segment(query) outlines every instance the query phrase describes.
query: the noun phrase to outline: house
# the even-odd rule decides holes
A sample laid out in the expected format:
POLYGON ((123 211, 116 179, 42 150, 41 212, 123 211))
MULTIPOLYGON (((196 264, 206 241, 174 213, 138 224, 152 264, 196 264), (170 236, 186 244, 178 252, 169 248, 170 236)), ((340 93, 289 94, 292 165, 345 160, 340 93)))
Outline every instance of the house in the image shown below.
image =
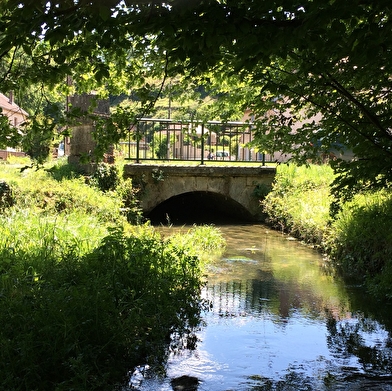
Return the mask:
MULTIPOLYGON (((297 133, 298 131, 304 124, 313 122, 317 124, 321 121, 322 117, 321 112, 308 119, 298 120, 293 117, 291 112, 287 109, 283 114, 289 124, 292 134, 297 133)), ((292 157, 292 153, 285 153, 278 151, 274 151, 266 154, 266 160, 281 163, 289 161, 292 157)), ((244 111, 243 121, 248 121, 251 123, 255 121, 255 116, 253 113, 251 108, 249 108, 244 111)), ((269 119, 274 118, 276 114, 274 110, 270 110, 265 113, 263 118, 269 119)), ((284 97, 282 101, 287 101, 284 97)), ((291 148, 295 148, 294 144, 291 148)), ((273 131, 272 127, 270 131, 273 131)))
POLYGON ((17 127, 18 127, 25 121, 28 116, 28 113, 20 107, 14 102, 13 92, 10 92, 8 97, 0 92, 0 107, 2 110, 2 115, 7 116, 11 125, 17 127))
MULTIPOLYGON (((2 115, 8 117, 10 124, 15 127, 18 128, 24 123, 28 116, 28 113, 16 104, 14 100, 13 92, 10 92, 9 96, 0 93, 0 107, 2 115)), ((25 156, 25 154, 12 148, 8 148, 4 150, 0 150, 0 160, 6 160, 8 156, 12 155, 19 156, 25 156)))

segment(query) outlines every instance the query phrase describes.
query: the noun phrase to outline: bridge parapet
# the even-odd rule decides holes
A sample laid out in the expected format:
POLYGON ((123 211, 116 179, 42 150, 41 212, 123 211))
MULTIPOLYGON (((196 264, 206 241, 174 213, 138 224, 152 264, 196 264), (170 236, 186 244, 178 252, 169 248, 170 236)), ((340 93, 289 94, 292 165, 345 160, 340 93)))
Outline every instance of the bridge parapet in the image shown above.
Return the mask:
POLYGON ((131 178, 135 184, 142 188, 141 200, 144 213, 148 215, 158 205, 175 196, 192 192, 207 192, 219 194, 235 202, 247 211, 252 220, 263 221, 264 215, 260 206, 259 198, 255 195, 255 191, 261 187, 267 188, 271 186, 276 173, 276 167, 262 166, 255 167, 243 166, 202 166, 157 165, 137 164, 129 164, 124 166, 124 178, 131 178))

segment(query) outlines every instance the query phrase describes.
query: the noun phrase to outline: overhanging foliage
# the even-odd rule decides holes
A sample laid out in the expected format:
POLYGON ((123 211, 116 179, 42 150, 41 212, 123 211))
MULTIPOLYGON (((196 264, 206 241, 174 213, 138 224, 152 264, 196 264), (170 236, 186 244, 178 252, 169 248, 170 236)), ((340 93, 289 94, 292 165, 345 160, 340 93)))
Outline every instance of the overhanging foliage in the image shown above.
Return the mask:
POLYGON ((22 79, 24 83, 42 81, 50 85, 61 85, 64 92, 70 92, 64 81, 67 75, 72 76, 76 91, 99 90, 114 93, 138 91, 146 109, 164 89, 158 86, 155 91, 151 80, 167 81, 177 75, 186 86, 205 84, 218 99, 219 109, 226 117, 234 114, 233 106, 253 109, 260 148, 264 150, 280 150, 293 153, 296 158, 303 161, 333 149, 352 150, 357 158, 351 162, 335 162, 339 189, 350 195, 353 188, 389 186, 392 167, 392 131, 390 126, 391 110, 390 100, 392 67, 390 59, 392 46, 391 17, 392 7, 389 1, 351 0, 344 1, 306 0, 257 1, 253 0, 170 0, 162 2, 144 0, 135 2, 71 0, 65 1, 7 0, 0 5, 0 58, 1 64, 0 89, 13 89, 22 79), (29 58, 29 62, 20 61, 22 55, 29 58))

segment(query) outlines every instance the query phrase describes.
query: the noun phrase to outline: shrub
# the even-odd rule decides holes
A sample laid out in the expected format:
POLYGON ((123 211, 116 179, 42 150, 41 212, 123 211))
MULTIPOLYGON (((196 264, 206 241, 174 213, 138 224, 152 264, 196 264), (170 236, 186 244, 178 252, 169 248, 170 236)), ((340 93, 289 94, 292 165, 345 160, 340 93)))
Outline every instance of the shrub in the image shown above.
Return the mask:
POLYGON ((387 190, 361 194, 356 195, 351 202, 345 203, 331 226, 331 255, 335 262, 336 267, 345 275, 361 281, 365 278, 374 291, 375 287, 372 281, 383 281, 383 284, 387 284, 389 291, 392 284, 392 273, 384 273, 392 268, 392 231, 391 227, 392 215, 392 192, 387 190))
POLYGON ((112 164, 103 163, 99 163, 97 166, 95 171, 92 177, 92 183, 96 185, 101 191, 106 192, 110 190, 115 190, 120 181, 119 176, 119 172, 117 166, 112 164))
POLYGON ((133 188, 132 180, 129 178, 124 180, 120 181, 115 191, 118 197, 122 202, 122 211, 125 215, 129 223, 134 224, 140 224, 143 220, 142 210, 140 204, 138 196, 139 189, 133 188))
POLYGON ((14 195, 12 189, 8 183, 6 181, 0 180, 0 211, 13 205, 14 203, 14 195))
POLYGON ((115 191, 102 192, 85 184, 83 178, 61 169, 19 171, 11 167, 1 171, 15 190, 15 205, 0 214, 0 352, 0 389, 10 391, 25 389, 86 390, 112 390, 124 383, 127 371, 142 363, 163 364, 168 351, 184 347, 193 348, 197 339, 193 332, 200 320, 200 312, 204 304, 200 296, 202 284, 199 253, 212 252, 221 237, 216 230, 205 228, 202 232, 195 229, 190 232, 191 240, 182 234, 183 243, 162 239, 150 224, 131 226, 119 215, 120 206, 128 206, 136 217, 139 213, 131 181, 122 181, 115 191))
POLYGON ((36 246, 32 240, 27 252, 22 242, 3 234, 0 249, 0 346, 0 389, 12 391, 21 389, 92 390, 112 390, 124 383, 127 372, 140 363, 161 363, 168 351, 168 344, 175 348, 184 345, 194 346, 195 340, 192 330, 199 322, 202 303, 200 299, 201 281, 197 258, 168 247, 157 235, 148 230, 145 236, 126 236, 121 229, 112 230, 99 245, 87 253, 56 237, 57 231, 54 225, 43 225, 37 238, 36 246), (9 241, 13 241, 13 250, 10 250, 9 241))

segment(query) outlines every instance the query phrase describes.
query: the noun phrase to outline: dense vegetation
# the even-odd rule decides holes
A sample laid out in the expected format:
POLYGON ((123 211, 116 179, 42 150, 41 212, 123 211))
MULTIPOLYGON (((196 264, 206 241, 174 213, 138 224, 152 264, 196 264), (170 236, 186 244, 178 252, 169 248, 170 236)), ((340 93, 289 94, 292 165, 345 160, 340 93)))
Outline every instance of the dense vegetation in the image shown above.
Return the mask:
POLYGON ((264 209, 269 216, 269 222, 277 228, 289 233, 313 245, 326 253, 334 270, 349 280, 364 284, 366 291, 380 299, 392 299, 392 193, 384 189, 376 191, 367 191, 356 194, 351 201, 341 203, 341 209, 336 213, 331 213, 334 200, 330 191, 330 184, 334 178, 333 170, 327 165, 312 165, 308 167, 292 165, 280 165, 272 191, 268 194, 263 202, 264 209))
MULTIPOLYGON (((9 125, 9 119, 0 114, 0 146, 21 146, 42 165, 53 143, 66 134, 81 114, 66 105, 66 96, 94 91, 101 97, 133 96, 136 106, 115 106, 110 117, 95 122, 101 152, 125 136, 128 130, 140 117, 153 114, 157 99, 178 100, 186 118, 217 120, 237 120, 250 107, 256 136, 253 148, 267 152, 280 151, 291 154, 297 161, 306 162, 332 150, 353 152, 355 159, 333 162, 333 172, 326 172, 325 184, 333 178, 333 199, 321 180, 302 175, 297 167, 279 175, 275 190, 266 198, 265 207, 273 223, 327 250, 343 274, 364 278, 373 293, 389 295, 390 255, 389 221, 391 210, 389 193, 392 169, 391 91, 392 14, 390 0, 367 1, 283 0, 167 0, 163 2, 148 0, 2 0, 0 4, 0 92, 14 91, 18 102, 32 114, 21 130, 9 125), (198 97, 211 96, 211 103, 199 110, 198 97), (327 200, 336 201, 332 210, 327 200)), ((16 244, 29 243, 31 227, 41 227, 29 221, 32 216, 56 221, 55 227, 73 227, 70 233, 75 248, 89 242, 90 250, 77 257, 88 263, 100 247, 105 254, 105 236, 110 241, 124 237, 121 232, 106 233, 106 223, 140 222, 137 201, 129 196, 132 183, 112 184, 116 173, 97 170, 102 173, 91 181, 116 196, 110 201, 93 191, 76 192, 74 186, 86 188, 82 177, 60 187, 56 182, 27 190, 11 180, 0 184, 2 216, 9 220, 2 225, 5 232, 16 211, 29 223, 16 230, 22 237, 16 244)), ((127 254, 125 237, 119 243, 127 254)), ((26 277, 32 269, 21 269, 26 277)), ((13 233, 3 238, 20 237, 13 233)))
POLYGON ((392 166, 391 89, 392 14, 390 0, 367 1, 283 0, 279 1, 231 0, 168 0, 164 1, 76 0, 2 0, 0 4, 0 91, 14 90, 21 103, 30 106, 31 117, 22 133, 7 125, 7 121, 0 116, 0 146, 24 140, 36 147, 69 129, 65 125, 76 112, 65 110, 66 95, 95 91, 102 97, 133 96, 138 103, 135 107, 116 107, 112 116, 103 124, 105 131, 99 133, 99 141, 108 145, 122 138, 136 119, 153 113, 154 105, 159 97, 179 102, 188 118, 202 118, 210 120, 239 120, 246 109, 250 109, 256 136, 254 148, 267 152, 284 151, 301 161, 333 149, 353 151, 357 159, 341 162, 335 166, 335 190, 350 198, 358 189, 389 187, 392 166), (211 105, 200 110, 197 97, 211 97, 211 105), (194 104, 186 108, 189 96, 194 104))
POLYGON ((0 389, 9 391, 18 390, 112 390, 126 383, 127 372, 138 364, 162 365, 169 349, 194 348, 196 341, 194 334, 204 304, 200 297, 200 291, 203 285, 202 258, 211 257, 211 253, 222 251, 225 243, 218 231, 211 227, 195 227, 185 234, 162 238, 150 224, 130 225, 126 216, 139 217, 134 205, 131 213, 124 213, 124 193, 117 191, 123 184, 121 179, 115 189, 101 191, 93 179, 89 184, 66 164, 57 164, 46 170, 35 171, 1 163, 0 170, 0 252, 0 389))

